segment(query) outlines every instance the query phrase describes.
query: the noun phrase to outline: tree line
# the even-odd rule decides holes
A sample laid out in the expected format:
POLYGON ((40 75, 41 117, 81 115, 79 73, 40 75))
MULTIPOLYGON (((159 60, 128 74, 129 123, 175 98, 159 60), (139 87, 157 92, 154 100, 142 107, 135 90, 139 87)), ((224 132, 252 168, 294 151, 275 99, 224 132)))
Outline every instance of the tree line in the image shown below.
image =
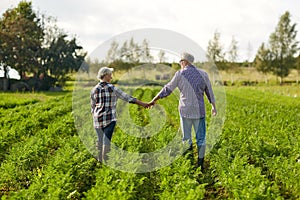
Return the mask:
POLYGON ((0 19, 0 64, 2 67, 5 75, 0 83, 1 88, 5 91, 10 89, 12 85, 9 75, 9 69, 12 68, 16 69, 20 74, 24 89, 33 90, 47 90, 52 86, 58 84, 62 86, 68 78, 68 74, 79 69, 81 64, 84 60, 86 54, 81 46, 77 44, 76 38, 68 36, 63 30, 59 29, 56 25, 55 19, 36 12, 33 10, 31 2, 22 1, 14 8, 6 10, 0 19))
POLYGON ((173 63, 168 63, 166 53, 163 49, 153 49, 149 47, 149 42, 145 37, 141 43, 135 41, 133 37, 120 43, 114 40, 110 44, 110 48, 107 50, 106 55, 101 61, 97 57, 93 60, 89 57, 87 57, 86 62, 81 66, 81 70, 89 73, 87 74, 96 74, 100 67, 106 66, 111 67, 120 71, 127 71, 134 67, 139 66, 146 63, 162 63, 170 66, 177 70, 180 69, 180 65, 173 63))
MULTIPOLYGON (((238 42, 233 36, 230 45, 227 51, 225 51, 223 46, 220 41, 221 35, 218 31, 215 31, 213 38, 209 40, 206 52, 206 55, 208 62, 214 62, 217 66, 219 70, 237 70, 240 66, 249 67, 249 66, 254 67, 260 72, 266 74, 271 73, 280 78, 280 83, 282 83, 284 77, 288 76, 291 70, 294 69, 300 74, 300 54, 299 41, 297 41, 297 35, 296 24, 291 22, 291 16, 287 10, 280 18, 274 32, 270 35, 268 43, 262 43, 256 54, 254 59, 250 62, 250 55, 253 48, 249 42, 247 51, 248 59, 243 62, 238 62, 239 55, 238 48, 238 42)), ((135 66, 140 63, 153 62, 154 58, 149 51, 149 45, 146 39, 144 39, 141 45, 135 43, 132 37, 130 41, 126 41, 121 45, 115 41, 113 41, 105 59, 104 63, 121 70, 127 70, 135 66)), ((166 59, 164 50, 161 50, 156 57, 159 59, 156 62, 164 63, 166 59)), ((167 63, 171 66, 178 68, 178 65, 167 63)), ((201 66, 201 62, 196 64, 201 66)))
MULTIPOLYGON (((299 75, 300 73, 300 56, 299 41, 297 41, 297 34, 296 23, 291 23, 291 15, 287 10, 280 18, 274 32, 270 34, 268 43, 263 42, 259 48, 253 61, 250 62, 246 61, 245 62, 252 65, 254 67, 260 72, 265 73, 263 74, 271 73, 275 75, 280 78, 280 82, 282 85, 283 78, 289 75, 291 69, 296 69, 299 75)), ((216 31, 213 38, 209 41, 207 49, 207 58, 215 62, 220 70, 227 70, 232 67, 237 66, 238 50, 237 42, 233 36, 228 52, 224 52, 223 48, 220 42, 220 33, 216 31)), ((249 45, 247 50, 251 51, 251 46, 249 45)))
POLYGON ((158 51, 156 56, 153 56, 153 52, 150 52, 149 44, 146 38, 145 37, 141 44, 135 42, 133 37, 129 40, 130 41, 126 40, 121 45, 115 41, 112 42, 111 45, 110 49, 108 51, 105 59, 105 63, 111 63, 117 61, 121 61, 125 63, 146 63, 159 62, 161 63, 166 62, 165 51, 161 49, 158 51))
MULTIPOLYGON (((157 62, 167 64, 175 69, 180 69, 179 63, 167 63, 166 53, 162 50, 157 51, 155 56, 146 38, 140 44, 135 42, 133 38, 120 44, 115 41, 112 42, 104 61, 91 61, 88 57, 84 63, 86 53, 81 46, 77 44, 76 38, 68 36, 65 32, 57 27, 54 19, 34 11, 31 2, 21 1, 16 8, 9 9, 4 13, 0 19, 0 66, 2 66, 4 73, 4 78, 0 79, 0 89, 5 90, 9 90, 12 86, 8 71, 12 68, 16 69, 19 73, 22 81, 28 90, 47 90, 52 86, 58 85, 63 86, 68 78, 69 73, 75 72, 81 68, 86 71, 96 73, 100 66, 108 65, 119 70, 127 70, 142 63, 150 63, 157 62)), ((228 51, 225 51, 220 41, 221 34, 216 31, 210 41, 209 39, 206 52, 207 59, 214 62, 217 66, 219 70, 230 70, 242 66, 252 66, 262 73, 272 73, 280 78, 281 84, 284 77, 288 76, 291 70, 296 69, 300 74, 300 68, 299 43, 296 38, 297 35, 296 24, 291 22, 291 15, 287 10, 280 18, 275 30, 270 36, 268 43, 262 43, 256 54, 254 61, 247 60, 242 63, 237 61, 239 56, 238 49, 238 42, 233 36, 228 51)), ((248 52, 252 50, 249 43, 248 52)))

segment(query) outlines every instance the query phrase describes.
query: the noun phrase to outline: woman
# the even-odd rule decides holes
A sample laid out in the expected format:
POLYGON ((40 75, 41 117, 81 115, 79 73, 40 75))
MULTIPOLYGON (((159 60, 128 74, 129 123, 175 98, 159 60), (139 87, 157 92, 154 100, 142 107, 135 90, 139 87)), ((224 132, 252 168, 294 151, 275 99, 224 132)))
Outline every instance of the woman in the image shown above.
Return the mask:
POLYGON ((110 150, 110 143, 117 119, 116 118, 116 111, 117 101, 119 98, 130 103, 137 104, 145 108, 149 105, 127 94, 118 88, 111 84, 113 68, 103 67, 99 69, 97 77, 100 81, 91 91, 91 110, 93 117, 94 127, 96 131, 98 139, 97 144, 99 152, 98 161, 102 162, 107 160, 107 154, 110 150))

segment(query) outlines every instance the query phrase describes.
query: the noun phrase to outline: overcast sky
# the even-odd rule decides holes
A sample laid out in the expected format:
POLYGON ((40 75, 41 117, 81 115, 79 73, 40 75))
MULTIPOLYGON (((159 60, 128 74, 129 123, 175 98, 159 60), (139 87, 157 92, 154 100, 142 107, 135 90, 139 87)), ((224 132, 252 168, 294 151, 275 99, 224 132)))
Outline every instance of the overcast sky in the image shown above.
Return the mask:
MULTIPOLYGON (((285 11, 289 11, 292 16, 292 23, 297 23, 297 29, 300 33, 300 0, 189 0, 108 0, 50 0, 32 0, 33 8, 49 16, 57 18, 57 25, 69 34, 76 36, 80 45, 82 45, 88 53, 92 53, 100 44, 114 36, 125 32, 143 28, 161 28, 177 32, 184 35, 194 41, 205 50, 215 31, 218 31, 221 35, 221 40, 224 50, 228 50, 233 36, 237 40, 239 52, 239 60, 246 60, 249 56, 248 46, 252 48, 250 60, 256 53, 258 48, 262 42, 267 42, 270 35, 275 29, 280 17, 285 11)), ((1 15, 9 8, 17 6, 19 0, 0 0, 0 11, 1 15)))

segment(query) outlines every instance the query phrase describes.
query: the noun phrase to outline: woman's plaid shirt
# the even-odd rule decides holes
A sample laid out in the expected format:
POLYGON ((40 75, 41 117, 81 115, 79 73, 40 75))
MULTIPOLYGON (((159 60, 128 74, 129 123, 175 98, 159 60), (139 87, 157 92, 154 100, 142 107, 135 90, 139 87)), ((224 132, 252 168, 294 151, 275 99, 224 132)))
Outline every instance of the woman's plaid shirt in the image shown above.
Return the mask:
POLYGON ((101 82, 95 86, 91 91, 91 97, 90 95, 91 103, 91 111, 93 115, 94 127, 95 128, 103 128, 110 124, 112 121, 116 121, 116 107, 118 98, 119 98, 130 103, 134 103, 136 102, 136 98, 134 98, 113 85, 109 83, 103 82, 101 82))

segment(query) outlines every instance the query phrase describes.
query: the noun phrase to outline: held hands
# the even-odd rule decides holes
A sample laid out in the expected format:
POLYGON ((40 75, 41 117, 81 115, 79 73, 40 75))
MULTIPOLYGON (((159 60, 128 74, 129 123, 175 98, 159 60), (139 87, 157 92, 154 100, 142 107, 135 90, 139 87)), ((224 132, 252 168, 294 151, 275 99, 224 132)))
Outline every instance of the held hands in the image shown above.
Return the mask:
POLYGON ((146 109, 150 108, 154 107, 152 106, 155 105, 155 100, 150 101, 152 102, 146 103, 139 100, 137 100, 136 103, 137 104, 143 107, 144 108, 148 108, 146 109))
POLYGON ((158 96, 156 96, 148 103, 148 107, 146 108, 151 108, 155 105, 157 100, 161 98, 157 95, 158 96))
MULTIPOLYGON (((147 109, 151 108, 155 105, 156 101, 155 99, 151 99, 153 100, 147 103, 137 100, 137 101, 136 103, 141 106, 147 109)), ((212 116, 216 116, 217 114, 217 110, 215 105, 213 103, 211 111, 212 115, 212 116)))
POLYGON ((148 107, 146 108, 151 108, 155 105, 155 101, 153 99, 152 101, 148 103, 148 107))
POLYGON ((150 109, 151 108, 155 105, 155 101, 150 101, 152 102, 145 103, 145 107, 144 108, 150 109))
POLYGON ((144 102, 140 101, 136 101, 138 102, 136 103, 144 108, 148 108, 148 104, 144 102))
POLYGON ((156 102, 152 100, 151 102, 147 103, 137 100, 136 103, 137 104, 143 107, 144 108, 148 108, 146 109, 151 108, 152 108, 152 107, 155 103, 156 102))

